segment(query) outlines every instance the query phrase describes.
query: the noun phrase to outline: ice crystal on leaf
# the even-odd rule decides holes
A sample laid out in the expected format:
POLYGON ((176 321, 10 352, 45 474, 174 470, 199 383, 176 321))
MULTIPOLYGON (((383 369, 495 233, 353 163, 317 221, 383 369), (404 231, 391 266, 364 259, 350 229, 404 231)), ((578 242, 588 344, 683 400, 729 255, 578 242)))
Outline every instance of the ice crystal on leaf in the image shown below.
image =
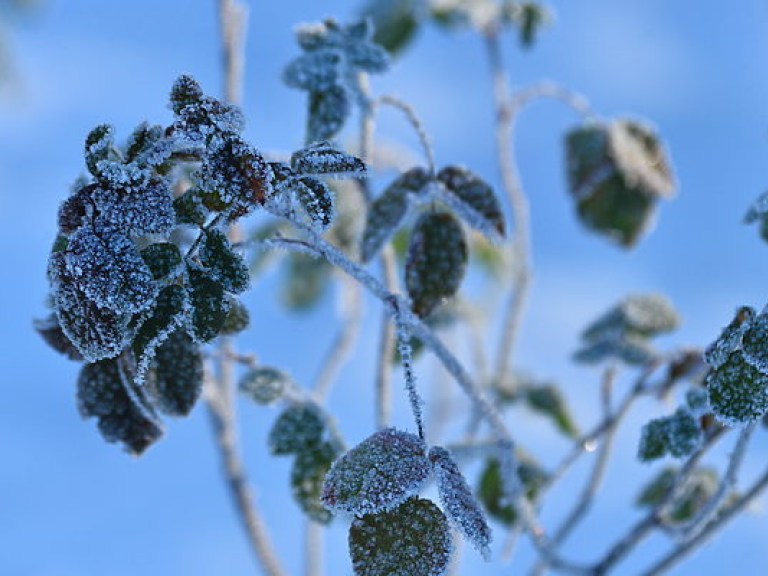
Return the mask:
POLYGON ((349 513, 358 515, 386 510, 397 506, 410 496, 416 494, 431 472, 431 466, 426 454, 426 445, 418 436, 391 428, 387 428, 374 434, 346 453, 335 462, 325 479, 322 496, 323 503, 332 511, 349 513))
POLYGON ((451 214, 443 212, 430 212, 421 216, 414 226, 409 245, 406 261, 406 285, 414 313, 422 317, 427 316, 441 303, 446 299, 453 296, 458 290, 465 274, 468 255, 468 249, 464 232, 459 223, 451 214))
POLYGON ((711 409, 708 403, 708 394, 706 388, 693 388, 687 391, 685 397, 687 406, 693 415, 701 417, 711 411, 711 409))
POLYGON ((62 254, 65 268, 68 276, 85 295, 100 308, 105 308, 120 313, 133 313, 142 311, 150 305, 157 293, 157 288, 151 272, 142 258, 135 243, 122 233, 107 228, 95 229, 89 225, 84 225, 70 236, 67 248, 62 254))
POLYGON ((98 427, 104 439, 110 442, 121 442, 130 453, 138 455, 142 453, 147 447, 160 438, 162 431, 157 422, 148 417, 134 402, 125 390, 116 359, 108 359, 84 365, 80 373, 77 384, 78 390, 78 406, 83 417, 97 417, 98 427))
POLYGON ((278 455, 299 453, 306 450, 316 448, 321 442, 326 426, 325 415, 317 405, 311 402, 296 402, 287 407, 276 420, 269 434, 269 444, 271 453, 278 455))
POLYGON ((362 241, 361 257, 364 262, 370 261, 392 235, 402 222, 408 210, 408 194, 419 194, 429 181, 429 176, 426 170, 420 167, 415 167, 403 173, 390 184, 373 203, 369 209, 362 241))
POLYGON ((464 477, 452 457, 449 451, 444 448, 435 446, 430 449, 429 458, 434 468, 440 500, 448 517, 487 560, 490 554, 491 531, 480 507, 464 477))
POLYGON ((259 404, 270 404, 281 398, 286 391, 294 386, 294 384, 290 376, 281 370, 277 368, 269 366, 260 366, 250 370, 243 375, 239 382, 239 390, 244 394, 259 404))
POLYGON ((297 173, 309 175, 323 175, 339 177, 351 176, 358 177, 364 175, 366 171, 366 167, 363 161, 355 156, 335 149, 328 141, 320 141, 292 154, 291 159, 291 167, 297 173))
POLYGON ((214 98, 204 95, 200 85, 190 75, 182 75, 176 81, 171 89, 170 104, 177 118, 173 126, 174 131, 194 143, 208 143, 215 135, 240 133, 244 126, 244 119, 242 113, 237 107, 223 103, 214 98))
POLYGON ((157 406, 162 412, 174 416, 186 416, 193 408, 202 391, 203 381, 203 360, 200 348, 183 329, 177 329, 166 337, 156 351, 153 364, 154 368, 150 382, 157 406))
POLYGON ((290 179, 287 184, 295 193, 304 212, 307 216, 311 225, 322 231, 328 229, 333 222, 335 215, 335 203, 333 193, 321 180, 310 176, 303 176, 290 179))
POLYGON ((673 415, 653 420, 643 427, 638 452, 641 461, 650 461, 661 457, 668 453, 672 456, 678 458, 689 455, 700 446, 703 435, 699 420, 686 408, 679 408, 673 415))
POLYGON ((246 329, 250 324, 250 314, 248 309, 243 302, 234 296, 229 295, 227 298, 228 304, 228 311, 223 325, 220 331, 221 335, 230 335, 239 333, 246 329))
POLYGON ((135 334, 132 345, 137 364, 137 380, 141 382, 157 349, 171 333, 181 326, 184 320, 186 309, 186 294, 184 288, 178 285, 171 285, 164 288, 159 294, 156 300, 135 334))
POLYGON ((349 90, 344 86, 337 85, 324 92, 311 92, 309 96, 309 111, 307 123, 307 142, 323 141, 334 138, 342 129, 351 112, 351 101, 349 90))
POLYGON ((217 281, 227 292, 240 293, 249 288, 250 276, 248 268, 241 256, 235 252, 232 245, 225 234, 217 230, 206 230, 201 244, 199 253, 201 265, 206 268, 213 279, 217 281))
POLYGON ((448 568, 453 548, 450 527, 442 511, 428 499, 409 498, 392 510, 356 517, 350 528, 349 537, 350 554, 356 576, 443 576, 448 568))
POLYGON ((479 177, 465 168, 454 166, 446 166, 438 173, 437 178, 444 186, 447 191, 447 198, 456 198, 459 202, 449 202, 450 206, 458 211, 469 225, 477 229, 492 240, 499 240, 505 236, 505 220, 498 200, 491 186, 479 177))
POLYGON ((182 257, 179 248, 175 244, 166 242, 152 243, 141 251, 141 255, 144 261, 150 270, 154 279, 159 280, 163 279, 179 271, 180 266, 182 262, 182 257))
POLYGON ((287 86, 298 89, 313 92, 324 92, 339 84, 342 71, 342 61, 344 57, 341 50, 329 48, 322 50, 314 50, 306 53, 296 58, 284 69, 283 80, 287 86))
POLYGON ((729 360, 731 353, 740 348, 741 342, 744 335, 751 325, 756 315, 755 310, 747 305, 738 309, 733 319, 722 331, 718 338, 708 346, 704 353, 704 358, 708 365, 714 368, 718 368, 723 364, 729 360))
POLYGON ((742 352, 737 350, 730 353, 728 359, 710 372, 705 381, 709 396, 709 403, 718 419, 728 424, 741 424, 751 422, 762 418, 768 411, 768 376, 746 361, 742 352))
POLYGON ((171 192, 167 184, 162 180, 154 178, 148 180, 144 186, 124 189, 98 186, 92 189, 91 196, 98 215, 105 224, 123 232, 127 235, 134 236, 150 233, 164 234, 170 231, 175 225, 175 217, 171 192))
POLYGON ((768 314, 760 314, 754 318, 744 333, 742 340, 742 349, 745 360, 763 373, 768 374, 768 314))

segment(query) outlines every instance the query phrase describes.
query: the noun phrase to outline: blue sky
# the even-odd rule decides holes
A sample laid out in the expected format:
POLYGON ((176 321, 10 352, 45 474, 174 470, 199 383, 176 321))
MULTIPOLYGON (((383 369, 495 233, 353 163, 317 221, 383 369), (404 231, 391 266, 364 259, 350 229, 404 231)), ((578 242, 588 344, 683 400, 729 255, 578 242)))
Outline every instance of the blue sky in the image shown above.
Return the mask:
MULTIPOLYGON (((171 82, 182 72, 193 73, 210 93, 221 86, 214 2, 95 2, 50 0, 13 30, 12 43, 20 75, 16 91, 0 103, 0 257, 5 271, 0 288, 0 455, 0 575, 28 576, 252 574, 252 562, 221 482, 205 412, 200 405, 189 419, 169 423, 167 437, 138 461, 103 443, 91 422, 80 421, 73 398, 77 367, 48 350, 31 329, 31 319, 44 313, 46 256, 55 231, 55 210, 81 169, 83 136, 97 123, 111 122, 123 136, 140 121, 168 122, 166 98, 171 82)), ((532 52, 520 52, 513 37, 507 40, 508 61, 516 86, 549 77, 588 95, 593 107, 606 118, 628 114, 652 121, 667 142, 680 186, 676 198, 662 206, 655 231, 628 254, 579 228, 564 187, 561 136, 578 119, 554 102, 536 104, 519 120, 518 161, 533 210, 535 281, 517 358, 523 367, 560 381, 587 423, 598 373, 570 365, 580 329, 604 309, 633 290, 667 293, 685 319, 680 331, 664 343, 702 345, 713 338, 738 304, 763 305, 766 298, 765 247, 755 229, 740 224, 747 207, 768 184, 768 74, 768 1, 745 0, 736 7, 722 3, 672 3, 659 0, 552 2, 558 17, 532 52)), ((490 91, 482 44, 470 33, 447 34, 427 28, 388 77, 373 80, 374 90, 394 93, 414 104, 434 142, 438 163, 461 162, 496 182, 491 133, 490 91)), ((244 108, 248 118, 247 137, 265 150, 289 150, 301 144, 304 115, 303 95, 280 84, 280 68, 297 52, 291 30, 296 23, 334 14, 342 19, 354 14, 357 2, 289 0, 251 4, 244 108)), ((315 373, 336 307, 331 296, 317 312, 289 318, 278 309, 274 274, 257 285, 249 299, 255 324, 243 343, 266 362, 287 367, 299 382, 309 382, 315 373)), ((291 573, 300 572, 301 525, 287 489, 289 463, 267 457, 264 435, 276 413, 267 409, 241 406, 246 462, 258 487, 259 500, 291 573)), ((597 555, 606 539, 635 517, 629 505, 637 476, 652 472, 631 463, 639 427, 655 407, 643 405, 621 437, 623 449, 595 518, 567 550, 597 555)), ((719 574, 726 569, 742 575, 765 574, 768 564, 760 555, 768 530, 765 516, 757 513, 741 519, 675 574, 719 574)), ((372 432, 372 361, 378 309, 369 302, 365 336, 330 401, 350 444, 372 432)), ((336 522, 329 535, 328 574, 349 574, 343 522, 336 522)), ((512 430, 544 449, 564 449, 538 422, 522 416, 512 430)), ((486 567, 467 550, 468 573, 518 574, 517 564, 486 567)), ((382 135, 413 140, 396 115, 383 116, 382 135)), ((551 522, 567 494, 556 496, 543 518, 551 522)), ((427 384, 434 369, 424 363, 421 376, 427 384)), ((758 434, 755 449, 765 455, 764 434, 758 434)), ((519 567, 531 552, 522 546, 519 567)), ((759 472, 756 461, 746 474, 759 472)), ((651 541, 649 552, 664 544, 651 541)))

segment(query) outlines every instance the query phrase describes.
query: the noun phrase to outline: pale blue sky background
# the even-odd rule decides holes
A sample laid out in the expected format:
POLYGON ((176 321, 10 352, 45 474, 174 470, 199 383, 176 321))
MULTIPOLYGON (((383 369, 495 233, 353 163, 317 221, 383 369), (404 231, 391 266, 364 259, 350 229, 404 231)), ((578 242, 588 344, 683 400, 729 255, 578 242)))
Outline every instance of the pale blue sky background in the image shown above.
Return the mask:
MULTIPOLYGON (((73 400, 77 366, 48 350, 31 328, 31 319, 44 313, 46 256, 54 234, 56 208, 81 169, 83 136, 98 122, 112 122, 123 136, 141 120, 167 122, 166 96, 173 79, 182 72, 192 72, 209 92, 219 92, 220 78, 214 2, 98 2, 51 0, 14 30, 12 41, 21 77, 20 92, 0 104, 0 384, 0 576, 245 575, 255 571, 223 486, 202 405, 187 420, 169 423, 167 437, 138 461, 102 441, 91 422, 81 422, 73 400)), ((747 206, 768 184, 768 33, 768 1, 744 0, 738 3, 666 2, 659 0, 553 1, 559 19, 532 52, 521 53, 512 37, 506 43, 516 84, 524 84, 545 76, 589 95, 593 105, 605 117, 629 113, 653 121, 668 144, 680 184, 679 197, 663 206, 656 231, 628 255, 578 227, 563 186, 561 135, 576 120, 572 113, 549 101, 532 107, 519 123, 519 161, 533 210, 535 284, 518 357, 523 366, 560 381, 587 421, 596 392, 597 373, 570 365, 579 330, 603 309, 633 290, 667 293, 685 318, 681 331, 665 343, 703 344, 714 337, 738 304, 764 305, 766 248, 754 229, 739 224, 747 206)), ((434 141, 438 163, 463 162, 494 181, 489 85, 482 44, 471 34, 447 35, 429 28, 387 78, 374 80, 374 89, 398 94, 415 105, 434 141)), ((358 2, 286 0, 252 3, 244 107, 249 121, 247 134, 258 147, 287 150, 300 145, 304 120, 304 96, 279 84, 280 68, 297 52, 291 31, 295 23, 332 15, 350 17, 358 2)), ((243 342, 266 362, 286 366, 301 383, 309 382, 315 373, 335 307, 330 296, 321 310, 300 318, 285 318, 276 308, 275 277, 267 277, 249 297, 255 325, 243 342)), ((258 487, 260 501, 291 573, 300 573, 301 525, 287 489, 289 463, 266 456, 264 435, 276 412, 244 405, 241 412, 247 465, 258 487)), ((599 512, 567 550, 594 558, 621 528, 637 517, 628 505, 638 479, 652 471, 632 464, 638 426, 652 414, 647 403, 621 437, 623 451, 610 474, 599 512)), ((759 513, 742 519, 674 574, 765 574, 768 518, 759 513)), ((372 431, 372 356, 378 310, 369 305, 366 337, 330 401, 348 441, 354 444, 372 431)), ((331 531, 327 574, 351 574, 344 546, 346 525, 339 520, 331 531)), ((539 448, 564 449, 540 422, 519 416, 511 425, 522 438, 535 438, 539 448)), ((484 566, 471 550, 465 554, 474 574, 518 574, 531 552, 525 544, 513 565, 484 566)), ((550 526, 566 496, 577 488, 578 473, 543 512, 550 526)), ((632 574, 663 544, 661 538, 617 573, 632 574)), ((408 135, 395 115, 386 115, 390 135, 408 135)), ((755 438, 757 453, 768 456, 764 432, 755 438)), ((747 467, 748 478, 760 469, 759 457, 747 467)), ((429 383, 431 367, 421 367, 422 381, 429 383)))

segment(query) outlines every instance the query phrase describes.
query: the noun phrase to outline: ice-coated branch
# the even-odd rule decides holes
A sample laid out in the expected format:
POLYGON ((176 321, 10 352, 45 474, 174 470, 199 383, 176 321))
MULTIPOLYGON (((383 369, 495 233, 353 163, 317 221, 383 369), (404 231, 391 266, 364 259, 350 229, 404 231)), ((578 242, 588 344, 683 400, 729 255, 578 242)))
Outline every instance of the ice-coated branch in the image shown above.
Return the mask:
POLYGON ((304 523, 305 548, 304 569, 305 576, 322 576, 323 572, 323 545, 324 537, 323 526, 310 518, 305 518, 304 523))
POLYGON ((587 98, 582 94, 575 92, 564 86, 550 80, 544 80, 516 90, 510 97, 510 105, 514 113, 516 113, 526 106, 536 101, 543 99, 553 99, 562 103, 571 108, 585 119, 596 118, 597 114, 592 108, 587 98))
POLYGON ((423 406, 424 402, 419 393, 416 384, 416 380, 413 368, 413 353, 409 328, 403 319, 403 312, 400 306, 401 302, 397 298, 393 297, 387 301, 390 314, 394 321, 400 359, 403 369, 405 384, 418 432, 419 438, 424 439, 423 410, 423 406))
MULTIPOLYGON (((395 346, 395 336, 394 327, 391 323, 388 310, 383 310, 382 315, 377 360, 375 384, 376 421, 378 429, 383 429, 389 426, 392 400, 391 385, 392 362, 395 346)), ((389 246, 385 246, 380 255, 382 274, 386 287, 391 293, 395 293, 398 285, 396 263, 393 249, 389 246)))
POLYGON ((414 130, 420 142, 425 157, 428 173, 435 174, 435 165, 433 149, 428 136, 421 121, 412 106, 406 102, 392 95, 382 95, 377 99, 377 103, 389 106, 401 111, 405 116, 408 122, 414 130))

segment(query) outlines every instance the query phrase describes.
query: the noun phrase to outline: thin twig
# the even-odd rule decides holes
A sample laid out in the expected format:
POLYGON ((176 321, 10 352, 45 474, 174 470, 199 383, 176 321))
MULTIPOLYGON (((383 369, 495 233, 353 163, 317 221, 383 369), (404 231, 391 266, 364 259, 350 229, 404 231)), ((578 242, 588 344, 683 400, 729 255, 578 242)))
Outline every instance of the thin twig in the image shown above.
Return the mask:
POLYGON ((224 74, 223 81, 223 89, 227 102, 239 105, 242 94, 242 82, 244 66, 244 47, 248 17, 248 10, 246 6, 236 0, 218 0, 218 11, 221 37, 222 41, 222 62, 224 74))
POLYGON ((416 133, 424 153, 428 171, 430 174, 434 174, 435 170, 434 152, 428 136, 421 121, 412 106, 406 102, 392 95, 383 95, 378 98, 377 102, 381 104, 388 105, 401 111, 406 117, 409 123, 416 133))
POLYGON ((338 373, 350 356, 359 335, 363 314, 361 291, 360 286, 346 278, 341 278, 342 325, 323 362, 313 387, 316 399, 320 401, 327 397, 330 387, 338 373))
POLYGON ((598 116, 592 108, 587 98, 582 94, 573 91, 568 88, 550 80, 544 80, 531 85, 516 90, 510 97, 510 105, 514 114, 524 107, 538 100, 545 98, 553 99, 562 103, 569 107, 586 119, 594 118, 598 116))
POLYGON ((657 576, 665 572, 681 561, 685 557, 698 548, 731 520, 737 516, 746 508, 768 487, 768 469, 754 483, 749 490, 732 504, 720 512, 713 521, 709 524, 694 537, 682 543, 645 572, 642 576, 657 576))
MULTIPOLYGON (((383 429, 390 425, 392 397, 391 386, 392 362, 395 346, 395 332, 388 311, 384 310, 382 314, 377 361, 376 378, 376 409, 375 407, 377 429, 383 429)), ((385 246, 381 253, 380 258, 383 280, 387 289, 392 293, 396 293, 398 283, 394 252, 391 246, 385 246)))
POLYGON ((321 576, 323 573, 322 565, 323 561, 323 526, 307 517, 304 522, 305 540, 305 568, 304 570, 305 576, 321 576))

